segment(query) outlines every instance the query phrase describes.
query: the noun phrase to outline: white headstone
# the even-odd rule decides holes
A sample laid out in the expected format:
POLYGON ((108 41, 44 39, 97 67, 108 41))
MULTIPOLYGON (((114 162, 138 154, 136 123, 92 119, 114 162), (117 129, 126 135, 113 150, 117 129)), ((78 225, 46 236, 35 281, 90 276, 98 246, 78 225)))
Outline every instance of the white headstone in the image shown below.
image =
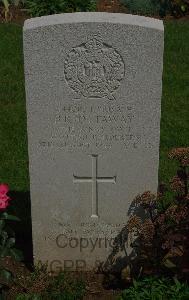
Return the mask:
POLYGON ((158 176, 161 98, 162 89, 163 43, 164 38, 162 21, 145 17, 122 14, 100 13, 75 13, 49 16, 27 20, 24 26, 24 46, 26 89, 30 178, 34 256, 36 261, 48 262, 51 269, 56 270, 60 268, 74 270, 78 269, 89 270, 95 268, 111 254, 114 239, 128 220, 128 211, 135 196, 147 190, 157 192, 158 176))

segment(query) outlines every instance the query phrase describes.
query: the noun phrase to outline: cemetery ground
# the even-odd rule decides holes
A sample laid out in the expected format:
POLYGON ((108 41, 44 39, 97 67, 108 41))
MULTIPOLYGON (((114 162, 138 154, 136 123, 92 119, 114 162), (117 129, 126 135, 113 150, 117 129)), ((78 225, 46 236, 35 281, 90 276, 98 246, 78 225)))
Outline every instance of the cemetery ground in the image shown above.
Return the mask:
MULTIPOLYGON (((1 24, 0 27, 0 126, 0 182, 6 182, 10 187, 11 206, 9 208, 10 213, 19 217, 22 221, 13 225, 16 232, 16 247, 22 249, 24 255, 24 259, 27 267, 31 268, 32 258, 32 246, 29 191, 28 157, 27 148, 26 114, 25 99, 22 42, 22 27, 15 24, 1 24)), ((165 21, 165 43, 164 62, 163 85, 161 128, 159 183, 164 182, 168 183, 170 178, 176 173, 177 165, 167 158, 168 151, 173 148, 187 146, 189 142, 189 107, 188 103, 189 87, 189 73, 188 69, 189 63, 189 23, 186 21, 165 21)), ((110 290, 106 291, 102 288, 101 277, 94 274, 90 274, 86 280, 88 292, 86 299, 114 299, 114 293, 110 290)), ((19 271, 21 266, 14 265, 15 272, 19 271)), ((83 289, 78 284, 78 290, 83 289)))

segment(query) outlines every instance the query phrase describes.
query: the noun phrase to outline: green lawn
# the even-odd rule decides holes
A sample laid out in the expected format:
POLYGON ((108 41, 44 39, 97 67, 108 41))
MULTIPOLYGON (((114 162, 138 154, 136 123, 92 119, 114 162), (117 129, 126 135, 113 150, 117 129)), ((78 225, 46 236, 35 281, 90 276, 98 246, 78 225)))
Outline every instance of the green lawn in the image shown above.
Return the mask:
POLYGON ((1 24, 0 27, 0 182, 5 182, 9 184, 12 190, 25 191, 29 189, 28 159, 27 146, 26 115, 24 81, 23 61, 22 44, 22 27, 17 25, 1 24))
POLYGON ((165 41, 164 62, 163 85, 162 110, 161 123, 160 161, 159 176, 159 181, 168 181, 172 175, 174 175, 176 168, 173 164, 173 162, 167 159, 167 154, 170 148, 175 147, 182 147, 189 146, 189 22, 172 21, 165 24, 165 41))
MULTIPOLYGON (((0 27, 0 182, 5 182, 9 184, 12 190, 19 191, 25 191, 29 190, 28 160, 27 147, 26 115, 25 100, 23 66, 22 39, 22 27, 17 25, 9 24, 1 24, 0 27)), ((175 166, 167 158, 167 153, 170 148, 174 147, 189 146, 189 23, 177 21, 165 23, 165 44, 164 65, 163 86, 162 109, 161 132, 160 165, 159 177, 160 181, 167 181, 175 170, 175 166)))

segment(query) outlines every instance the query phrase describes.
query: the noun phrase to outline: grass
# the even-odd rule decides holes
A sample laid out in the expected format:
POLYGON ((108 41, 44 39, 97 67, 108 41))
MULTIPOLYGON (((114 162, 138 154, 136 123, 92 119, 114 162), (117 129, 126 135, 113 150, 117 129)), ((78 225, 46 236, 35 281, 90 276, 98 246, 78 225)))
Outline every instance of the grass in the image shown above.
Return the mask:
POLYGON ((159 181, 168 181, 172 175, 174 175, 176 168, 172 161, 170 162, 167 158, 167 154, 170 148, 177 147, 184 147, 189 146, 189 72, 189 42, 189 22, 172 21, 165 24, 165 44, 164 61, 163 84, 162 110, 161 123, 160 157, 159 181))
MULTIPOLYGON (((28 162, 27 143, 26 116, 24 82, 22 43, 22 26, 11 24, 1 24, 0 27, 0 182, 4 182, 8 183, 13 191, 29 191, 29 185, 28 162)), ((178 21, 170 21, 165 23, 165 44, 164 63, 163 86, 162 108, 161 131, 160 160, 159 181, 168 181, 175 171, 175 165, 167 159, 167 153, 170 148, 175 147, 183 147, 189 145, 189 57, 189 23, 178 21)))
POLYGON ((0 27, 0 182, 5 182, 9 184, 12 190, 16 190, 25 191, 29 189, 28 159, 27 146, 26 115, 24 81, 23 59, 22 46, 22 27, 17 25, 9 24, 1 24, 0 27))

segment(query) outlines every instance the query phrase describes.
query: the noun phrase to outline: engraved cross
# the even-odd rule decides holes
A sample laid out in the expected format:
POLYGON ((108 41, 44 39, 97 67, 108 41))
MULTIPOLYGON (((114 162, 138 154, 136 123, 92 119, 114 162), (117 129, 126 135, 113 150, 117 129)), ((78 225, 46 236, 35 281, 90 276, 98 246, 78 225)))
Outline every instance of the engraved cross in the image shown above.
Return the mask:
POLYGON ((116 176, 112 177, 98 177, 98 155, 93 155, 91 156, 92 160, 92 176, 90 177, 81 177, 73 175, 74 179, 73 180, 74 183, 92 183, 92 213, 91 217, 94 218, 98 218, 98 183, 111 183, 115 184, 116 182, 116 176))

